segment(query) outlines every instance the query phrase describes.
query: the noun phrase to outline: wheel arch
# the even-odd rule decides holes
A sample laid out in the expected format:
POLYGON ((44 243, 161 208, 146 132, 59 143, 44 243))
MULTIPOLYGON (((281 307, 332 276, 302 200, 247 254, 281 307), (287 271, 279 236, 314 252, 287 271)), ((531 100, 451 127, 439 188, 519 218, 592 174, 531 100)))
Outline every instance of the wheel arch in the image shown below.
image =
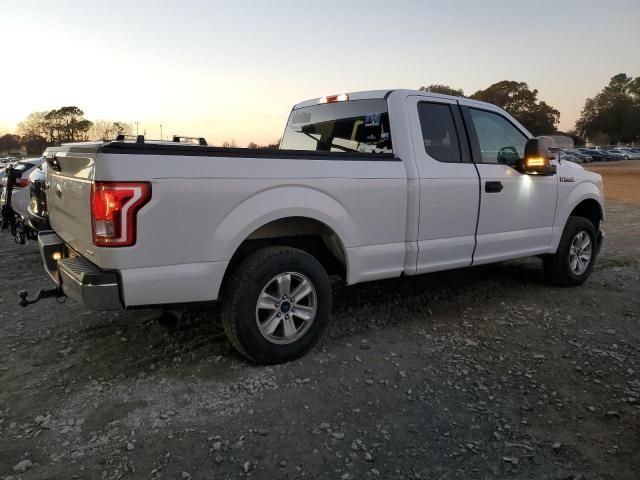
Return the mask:
POLYGON ((348 211, 336 200, 323 192, 307 187, 294 186, 292 187, 280 187, 255 194, 238 205, 223 220, 215 230, 212 239, 212 246, 223 246, 220 259, 229 262, 223 280, 223 285, 231 270, 243 259, 259 248, 276 245, 291 246, 309 252, 317 258, 330 273, 335 273, 348 278, 349 272, 349 261, 348 246, 357 245, 359 240, 354 221, 348 211))
POLYGON ((287 246, 300 249, 314 256, 323 266, 328 273, 347 278, 349 265, 348 258, 348 252, 337 233, 328 225, 314 218, 295 216, 293 217, 283 217, 264 224, 249 234, 238 246, 230 260, 227 272, 229 272, 243 260, 257 250, 270 246, 287 246))
POLYGON ((561 237, 568 219, 572 216, 578 216, 589 219, 598 231, 600 223, 605 217, 604 203, 600 187, 588 181, 577 186, 566 199, 559 206, 554 224, 554 232, 551 253, 557 250, 561 237))
POLYGON ((602 206, 595 198, 585 198, 575 206, 569 215, 569 217, 576 216, 582 217, 588 219, 593 225, 597 232, 600 222, 602 221, 604 213, 602 206))
POLYGON ((575 215, 584 217, 592 220, 598 220, 598 222, 604 219, 604 204, 601 191, 599 187, 593 183, 586 182, 579 185, 573 190, 562 204, 556 217, 555 225, 563 228, 570 216, 575 215))

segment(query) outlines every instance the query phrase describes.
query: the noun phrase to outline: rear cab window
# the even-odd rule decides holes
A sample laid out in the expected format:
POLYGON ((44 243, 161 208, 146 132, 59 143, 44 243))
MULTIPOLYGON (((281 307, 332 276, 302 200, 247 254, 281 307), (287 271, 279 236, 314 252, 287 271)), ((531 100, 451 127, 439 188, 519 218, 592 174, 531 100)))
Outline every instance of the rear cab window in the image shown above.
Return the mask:
MULTIPOLYGON (((460 133, 457 128, 455 115, 460 115, 457 106, 443 103, 425 102, 418 103, 418 112, 425 151, 428 155, 438 161, 448 163, 456 163, 464 161, 463 152, 460 143, 460 133)), ((457 120, 460 124, 462 120, 457 120)))
POLYGON ((281 144, 279 149, 327 152, 352 152, 370 154, 389 154, 393 152, 387 103, 385 99, 366 99, 314 105, 296 109, 291 112, 281 144))

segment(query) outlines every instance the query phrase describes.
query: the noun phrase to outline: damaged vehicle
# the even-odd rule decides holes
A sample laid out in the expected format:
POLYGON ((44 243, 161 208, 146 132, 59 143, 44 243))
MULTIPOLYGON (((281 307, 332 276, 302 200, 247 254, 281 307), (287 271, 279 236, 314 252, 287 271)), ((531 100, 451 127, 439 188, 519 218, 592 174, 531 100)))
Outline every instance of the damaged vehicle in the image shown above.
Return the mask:
POLYGON ((183 308, 220 301, 223 327, 231 343, 245 356, 259 363, 281 363, 300 357, 316 343, 330 317, 332 302, 330 277, 339 276, 348 284, 468 267, 530 256, 540 257, 549 282, 566 287, 583 284, 592 272, 603 238, 604 199, 602 178, 574 163, 552 158, 545 139, 535 138, 506 111, 485 102, 411 90, 382 90, 333 95, 301 102, 292 108, 279 149, 273 150, 210 147, 202 138, 195 144, 137 139, 71 144, 47 149, 47 207, 52 231, 40 233, 39 243, 44 265, 56 286, 31 299, 27 292, 20 292, 23 306, 43 297, 67 295, 90 309, 183 308))

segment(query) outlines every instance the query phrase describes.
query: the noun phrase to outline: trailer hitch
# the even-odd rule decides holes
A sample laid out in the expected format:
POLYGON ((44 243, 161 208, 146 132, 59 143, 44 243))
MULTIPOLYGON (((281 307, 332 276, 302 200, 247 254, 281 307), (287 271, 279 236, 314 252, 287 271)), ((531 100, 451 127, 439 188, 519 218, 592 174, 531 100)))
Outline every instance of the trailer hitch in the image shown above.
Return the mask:
POLYGON ((43 289, 39 290, 34 300, 28 299, 28 291, 19 291, 20 303, 19 301, 20 306, 25 307, 29 305, 37 303, 40 300, 47 298, 67 298, 63 291, 61 287, 54 288, 48 289, 43 289))

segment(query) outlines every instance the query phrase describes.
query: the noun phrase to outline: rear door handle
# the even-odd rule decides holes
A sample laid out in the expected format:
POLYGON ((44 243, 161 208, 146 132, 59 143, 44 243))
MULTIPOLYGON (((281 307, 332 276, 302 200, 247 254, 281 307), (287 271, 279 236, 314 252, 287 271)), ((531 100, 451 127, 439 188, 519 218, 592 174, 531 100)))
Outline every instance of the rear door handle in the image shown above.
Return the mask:
POLYGON ((488 193, 500 193, 503 189, 503 185, 501 181, 487 181, 485 184, 485 192, 488 193))

